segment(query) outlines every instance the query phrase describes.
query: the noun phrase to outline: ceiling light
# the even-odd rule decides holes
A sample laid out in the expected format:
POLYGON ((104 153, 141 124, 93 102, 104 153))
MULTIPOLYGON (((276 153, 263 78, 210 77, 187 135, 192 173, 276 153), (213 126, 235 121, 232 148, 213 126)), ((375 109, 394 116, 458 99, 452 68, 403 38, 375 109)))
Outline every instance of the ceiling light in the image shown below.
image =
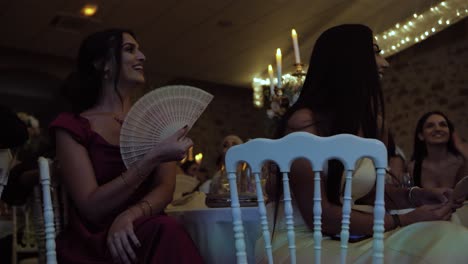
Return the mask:
POLYGON ((81 14, 85 16, 90 17, 95 15, 98 9, 98 6, 94 4, 86 4, 81 10, 81 14))

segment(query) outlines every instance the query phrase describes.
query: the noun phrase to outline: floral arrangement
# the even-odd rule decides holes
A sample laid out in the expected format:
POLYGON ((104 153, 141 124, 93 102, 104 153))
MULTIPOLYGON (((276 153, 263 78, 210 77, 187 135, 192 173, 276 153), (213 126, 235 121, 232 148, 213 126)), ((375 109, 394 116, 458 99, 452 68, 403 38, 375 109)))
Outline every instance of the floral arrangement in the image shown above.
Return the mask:
POLYGON ((275 94, 269 95, 270 101, 270 107, 267 111, 267 116, 271 119, 279 119, 284 115, 288 108, 292 106, 298 99, 304 82, 305 76, 303 75, 296 76, 289 74, 283 75, 283 86, 279 89, 275 86, 275 94))

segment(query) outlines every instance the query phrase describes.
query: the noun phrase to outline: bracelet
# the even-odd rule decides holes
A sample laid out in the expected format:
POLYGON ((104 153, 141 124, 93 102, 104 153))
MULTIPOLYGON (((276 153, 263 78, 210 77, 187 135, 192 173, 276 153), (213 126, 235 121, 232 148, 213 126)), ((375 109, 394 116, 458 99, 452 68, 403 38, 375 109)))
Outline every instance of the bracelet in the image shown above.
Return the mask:
POLYGON ((416 207, 414 203, 413 202, 413 190, 418 188, 420 187, 414 186, 410 188, 409 187, 408 195, 408 199, 410 204, 414 207, 416 207))
POLYGON ((401 227, 401 222, 399 216, 400 215, 395 214, 391 214, 392 217, 394 222, 394 229, 399 228, 397 227, 401 227))
POLYGON ((141 202, 137 204, 138 208, 140 208, 140 209, 142 212, 143 216, 147 216, 145 208, 141 202))
POLYGON ((139 202, 142 204, 147 204, 150 210, 150 215, 154 214, 153 213, 153 209, 151 203, 146 200, 143 200, 139 202))
POLYGON ((132 216, 133 214, 134 219, 138 218, 137 217, 137 216, 134 212, 131 207, 127 209, 127 213, 128 211, 132 216))

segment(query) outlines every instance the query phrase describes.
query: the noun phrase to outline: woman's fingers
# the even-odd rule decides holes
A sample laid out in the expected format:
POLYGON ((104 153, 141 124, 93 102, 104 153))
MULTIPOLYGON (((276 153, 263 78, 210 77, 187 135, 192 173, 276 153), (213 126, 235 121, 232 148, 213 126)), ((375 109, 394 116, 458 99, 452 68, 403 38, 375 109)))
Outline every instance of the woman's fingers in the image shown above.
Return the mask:
POLYGON ((447 220, 450 219, 452 212, 452 208, 450 203, 444 205, 438 209, 437 209, 433 212, 437 215, 436 216, 443 220, 447 220))
POLYGON ((188 149, 189 148, 193 145, 193 141, 189 138, 187 138, 187 137, 183 139, 184 146, 188 149))
POLYGON ((120 258, 118 254, 116 246, 114 244, 114 239, 110 237, 108 237, 108 242, 107 240, 108 247, 109 249, 114 262, 116 263, 120 263, 120 258))
POLYGON ((134 251, 128 238, 129 234, 125 233, 123 234, 121 234, 121 241, 126 253, 128 253, 125 255, 128 255, 132 261, 132 263, 135 263, 137 259, 136 255, 134 251))
POLYGON ((134 245, 139 248, 140 246, 141 248, 141 244, 136 235, 137 234, 135 234, 133 229, 132 229, 128 231, 128 235, 132 241, 133 245, 134 245))
POLYGON ((131 264, 131 263, 127 255, 122 242, 121 239, 120 235, 117 233, 115 233, 114 236, 114 244, 117 250, 118 255, 122 263, 127 264, 131 264))
POLYGON ((437 201, 441 203, 445 203, 447 202, 450 195, 449 189, 447 188, 435 188, 433 189, 429 189, 430 193, 431 192, 433 197, 435 201, 437 201))
POLYGON ((429 204, 422 206, 425 207, 427 210, 432 211, 436 211, 442 208, 442 206, 443 208, 445 204, 441 203, 436 203, 438 204, 429 204))
POLYGON ((465 198, 460 198, 462 199, 455 200, 454 203, 454 207, 457 208, 457 209, 462 207, 465 200, 465 198))
POLYGON ((185 126, 174 133, 173 136, 174 136, 176 140, 180 140, 184 138, 188 132, 189 130, 189 129, 188 125, 185 125, 185 126))

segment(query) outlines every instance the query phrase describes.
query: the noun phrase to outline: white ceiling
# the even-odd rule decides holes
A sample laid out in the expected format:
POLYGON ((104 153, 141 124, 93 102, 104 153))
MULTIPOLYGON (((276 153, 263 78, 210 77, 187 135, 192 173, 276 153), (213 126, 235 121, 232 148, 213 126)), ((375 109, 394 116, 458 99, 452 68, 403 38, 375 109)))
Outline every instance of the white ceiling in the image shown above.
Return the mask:
POLYGON ((302 61, 307 62, 315 40, 322 31, 334 25, 345 23, 363 23, 373 28, 374 32, 380 32, 417 12, 423 11, 438 1, 430 0, 182 0, 113 0, 103 1, 59 0, 0 0, 0 46, 36 53, 71 59, 76 55, 79 44, 83 37, 91 32, 108 27, 123 27, 133 29, 148 59, 149 74, 167 80, 178 78, 195 79, 249 88, 253 77, 265 75, 267 65, 274 62, 275 48, 281 48, 283 53, 283 69, 292 71, 293 51, 290 36, 291 27, 298 31, 302 61), (69 22, 76 30, 68 31, 52 26, 51 22, 58 14, 78 16, 81 7, 90 1, 99 4, 99 10, 94 19, 79 23, 69 22))

